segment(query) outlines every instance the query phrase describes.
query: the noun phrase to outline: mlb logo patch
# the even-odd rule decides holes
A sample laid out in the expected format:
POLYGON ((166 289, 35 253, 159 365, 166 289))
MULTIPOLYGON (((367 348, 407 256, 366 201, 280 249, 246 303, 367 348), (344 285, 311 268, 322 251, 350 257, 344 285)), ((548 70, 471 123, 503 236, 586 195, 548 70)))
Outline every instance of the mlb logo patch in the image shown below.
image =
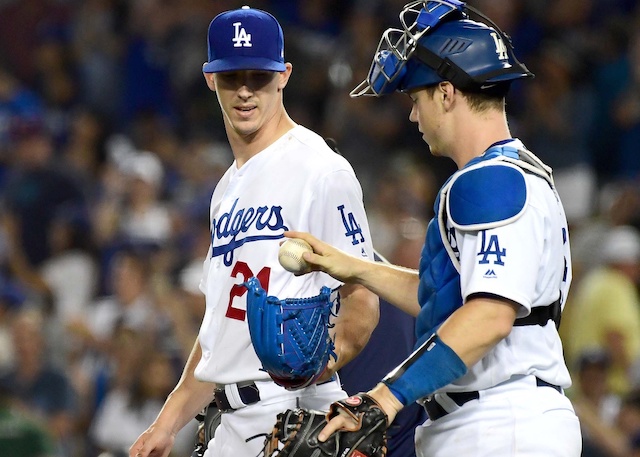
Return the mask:
POLYGON ((489 269, 484 273, 483 277, 486 278, 497 278, 497 276, 494 269, 489 269))

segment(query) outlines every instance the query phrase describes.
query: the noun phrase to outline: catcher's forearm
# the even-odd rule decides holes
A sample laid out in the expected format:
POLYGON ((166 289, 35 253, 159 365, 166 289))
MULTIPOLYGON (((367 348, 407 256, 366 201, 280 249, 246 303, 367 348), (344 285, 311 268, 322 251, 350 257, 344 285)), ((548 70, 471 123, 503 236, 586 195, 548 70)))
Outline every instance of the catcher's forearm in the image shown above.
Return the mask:
POLYGON ((354 281, 362 285, 383 299, 405 312, 413 316, 417 316, 420 310, 420 306, 417 300, 419 281, 418 271, 411 269, 381 262, 374 262, 357 259, 353 266, 354 281))
POLYGON ((379 318, 379 301, 377 296, 362 286, 351 284, 345 284, 340 289, 340 309, 338 317, 334 321, 335 325, 332 330, 335 343, 335 349, 337 356, 337 360, 331 360, 328 367, 332 374, 354 358, 365 346, 369 340, 371 334, 377 325, 379 318))
POLYGON ((421 339, 418 346, 408 358, 385 377, 383 381, 400 402, 406 405, 416 401, 439 390, 467 373, 468 368, 479 362, 493 347, 509 335, 516 317, 518 305, 507 300, 479 297, 467 299, 465 304, 448 317, 435 333, 421 339))
POLYGON ((467 299, 466 303, 445 320, 437 332, 444 342, 449 345, 468 367, 473 366, 483 358, 486 354, 511 333, 520 305, 505 299, 485 297, 473 297, 467 299))
POLYGON ((300 238, 311 245, 313 252, 305 252, 303 256, 304 260, 311 265, 313 271, 323 271, 345 284, 358 284, 362 285, 375 294, 405 312, 416 317, 420 311, 420 306, 417 299, 419 283, 418 271, 408 268, 393 265, 388 263, 365 259, 348 254, 324 242, 305 232, 288 231, 283 234, 288 238, 300 238))

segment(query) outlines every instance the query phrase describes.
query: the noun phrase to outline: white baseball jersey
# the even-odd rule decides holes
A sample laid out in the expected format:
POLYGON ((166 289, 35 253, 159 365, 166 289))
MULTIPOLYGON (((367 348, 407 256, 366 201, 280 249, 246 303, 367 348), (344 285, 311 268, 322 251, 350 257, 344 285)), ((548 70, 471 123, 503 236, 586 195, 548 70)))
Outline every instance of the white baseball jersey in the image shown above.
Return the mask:
MULTIPOLYGON (((452 217, 447 218, 446 227, 455 243, 455 254, 459 261, 460 288, 463 301, 473 294, 490 294, 509 299, 521 305, 518 317, 528 316, 532 308, 550 305, 560 297, 563 306, 571 281, 571 264, 566 217, 557 193, 548 181, 535 174, 523 172, 526 188, 526 201, 521 211, 508 224, 503 221, 485 225, 481 231, 454 223, 452 217)), ((564 359, 561 342, 554 324, 550 321, 547 325, 514 326, 510 334, 485 355, 482 361, 471 367, 466 375, 442 390, 449 391, 483 390, 507 380, 515 375, 534 375, 546 381, 566 388, 572 384, 564 359)), ((450 182, 455 182, 457 174, 469 173, 482 167, 495 165, 497 160, 502 160, 503 165, 520 169, 517 165, 504 161, 504 155, 494 159, 482 160, 457 172, 450 182)), ((501 146, 523 151, 524 147, 518 139, 501 146)))
POLYGON ((210 210, 211 232, 211 245, 204 264, 200 289, 206 294, 206 309, 199 334, 202 357, 195 370, 196 379, 223 384, 252 380, 269 380, 269 376, 264 372, 252 346, 246 318, 246 288, 241 284, 253 276, 259 278, 268 295, 284 298, 315 296, 323 285, 334 289, 342 284, 324 273, 316 272, 298 277, 285 270, 278 262, 278 252, 285 230, 305 231, 330 244, 353 255, 373 260, 373 249, 363 202, 362 189, 349 162, 328 147, 322 137, 301 126, 297 126, 238 168, 234 162, 217 185, 212 197, 210 210))

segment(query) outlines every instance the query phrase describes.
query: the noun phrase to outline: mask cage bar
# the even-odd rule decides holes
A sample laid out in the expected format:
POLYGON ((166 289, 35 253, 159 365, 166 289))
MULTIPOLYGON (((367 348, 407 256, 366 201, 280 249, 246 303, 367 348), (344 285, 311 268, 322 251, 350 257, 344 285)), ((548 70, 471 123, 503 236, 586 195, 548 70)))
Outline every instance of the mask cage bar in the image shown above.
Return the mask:
POLYGON ((419 39, 442 20, 446 16, 453 12, 458 11, 463 18, 466 6, 463 2, 456 0, 416 0, 405 5, 399 16, 403 29, 389 28, 383 33, 374 56, 367 78, 355 87, 349 94, 352 98, 363 96, 379 96, 385 93, 385 89, 396 79, 415 50, 419 39), (385 62, 381 62, 381 57, 387 55, 391 52, 397 59, 397 64, 389 71, 385 67, 385 62), (376 90, 373 86, 372 77, 379 78, 380 74, 386 81, 376 90))
POLYGON ((461 16, 465 16, 464 12, 467 7, 465 3, 457 0, 417 0, 407 4, 400 13, 399 18, 404 30, 417 42, 422 35, 435 26, 440 23, 443 18, 451 13, 458 11, 461 16))
POLYGON ((395 81, 400 74, 402 69, 407 63, 407 54, 412 51, 415 46, 410 37, 402 29, 389 28, 383 34, 380 40, 372 63, 368 75, 370 75, 350 92, 351 98, 362 96, 377 96, 385 92, 386 88, 395 81), (393 55, 398 63, 389 71, 381 60, 384 57, 388 57, 389 53, 393 55), (381 87, 376 91, 373 87, 372 75, 377 79, 382 76, 385 80, 381 87))

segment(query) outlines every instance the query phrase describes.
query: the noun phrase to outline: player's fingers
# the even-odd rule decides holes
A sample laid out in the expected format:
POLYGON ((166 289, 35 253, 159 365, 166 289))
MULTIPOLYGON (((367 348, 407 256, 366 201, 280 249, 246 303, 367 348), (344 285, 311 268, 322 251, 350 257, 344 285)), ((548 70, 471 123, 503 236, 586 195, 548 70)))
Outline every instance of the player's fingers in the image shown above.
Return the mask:
POLYGON ((132 444, 129 450, 129 457, 141 457, 141 451, 143 447, 144 443, 142 436, 138 438, 134 444, 132 444))
POLYGON ((288 238, 298 238, 303 240, 307 242, 312 248, 315 253, 321 254, 328 245, 315 237, 309 233, 305 232, 289 231, 285 231, 284 236, 288 238))
POLYGON ((333 433, 339 430, 346 430, 353 431, 357 429, 357 423, 350 417, 344 414, 338 414, 333 417, 321 431, 318 436, 319 441, 323 442, 327 440, 333 433))
POLYGON ((326 258, 321 255, 311 252, 302 252, 302 258, 310 265, 312 269, 317 270, 324 266, 326 262, 326 258))
POLYGON ((133 448, 135 447, 130 448, 129 455, 131 457, 147 457, 150 455, 148 450, 145 450, 144 446, 140 446, 136 448, 133 448))
POLYGON ((151 444, 152 439, 147 439, 148 435, 148 432, 145 432, 130 448, 129 453, 129 457, 163 457, 164 455, 168 455, 168 452, 164 453, 161 451, 155 449, 155 445, 151 444))
POLYGON ((298 238, 307 242, 312 248, 314 252, 303 252, 302 257, 310 267, 310 271, 322 271, 341 281, 346 282, 351 274, 351 268, 350 257, 342 251, 316 238, 310 234, 305 232, 285 231, 284 236, 292 238, 298 238))
MULTIPOLYGON (((312 235, 306 232, 288 231, 283 233, 286 238, 296 239, 300 239, 307 242, 313 250, 313 253, 306 252, 302 254, 302 258, 309 264, 311 271, 325 271, 325 267, 328 265, 328 261, 324 258, 331 250, 331 246, 319 240, 312 235)), ((309 273, 307 271, 298 275, 309 273)))

